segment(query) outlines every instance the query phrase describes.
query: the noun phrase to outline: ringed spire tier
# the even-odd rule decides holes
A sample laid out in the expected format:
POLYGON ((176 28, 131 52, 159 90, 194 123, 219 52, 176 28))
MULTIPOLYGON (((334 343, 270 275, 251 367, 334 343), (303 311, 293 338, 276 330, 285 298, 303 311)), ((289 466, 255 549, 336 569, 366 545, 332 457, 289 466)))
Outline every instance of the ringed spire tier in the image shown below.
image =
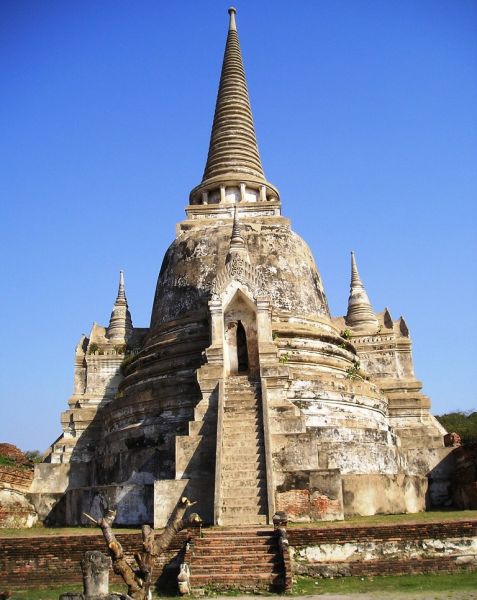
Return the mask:
POLYGON ((361 330, 379 326, 378 320, 373 310, 364 286, 359 275, 354 252, 351 252, 351 275, 350 294, 348 304, 348 309, 346 317, 346 324, 354 329, 361 330))
POLYGON ((207 160, 202 182, 190 192, 190 205, 248 202, 279 202, 279 191, 266 180, 260 158, 258 147, 235 19, 236 8, 229 8, 230 20, 211 135, 207 160))

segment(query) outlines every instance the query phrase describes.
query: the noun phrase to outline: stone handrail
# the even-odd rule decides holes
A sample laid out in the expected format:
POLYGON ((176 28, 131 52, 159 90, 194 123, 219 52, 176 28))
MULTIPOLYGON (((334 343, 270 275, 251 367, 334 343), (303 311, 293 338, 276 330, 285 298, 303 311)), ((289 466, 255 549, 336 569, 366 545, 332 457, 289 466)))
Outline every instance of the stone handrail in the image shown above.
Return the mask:
POLYGON ((223 421, 224 405, 224 381, 222 377, 218 383, 217 417, 216 448, 215 478, 214 501, 214 524, 219 524, 218 522, 220 515, 221 489, 221 478, 222 456, 223 421))
POLYGON ((275 502, 274 491, 273 472, 270 431, 269 422, 268 397, 266 378, 261 377, 262 416, 263 423, 264 445, 266 469, 267 492, 268 512, 268 523, 272 523, 272 518, 275 512, 275 502))

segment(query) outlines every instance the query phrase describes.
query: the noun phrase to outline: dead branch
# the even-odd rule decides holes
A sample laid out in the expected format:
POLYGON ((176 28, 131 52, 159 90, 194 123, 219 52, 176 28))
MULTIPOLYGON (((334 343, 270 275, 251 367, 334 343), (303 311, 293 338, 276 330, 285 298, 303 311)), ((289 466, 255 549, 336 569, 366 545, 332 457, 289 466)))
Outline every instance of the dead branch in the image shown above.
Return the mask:
POLYGON ((152 576, 155 559, 159 554, 167 551, 175 535, 189 526, 198 525, 202 522, 201 518, 195 513, 185 517, 186 510, 195 504, 186 497, 182 497, 176 506, 164 530, 156 540, 154 530, 148 525, 142 525, 142 549, 134 554, 138 568, 134 569, 126 559, 121 545, 116 538, 112 530, 112 526, 116 515, 116 511, 107 509, 103 517, 97 520, 87 513, 83 513, 88 519, 100 527, 107 545, 115 573, 121 576, 128 588, 127 594, 134 600, 147 600, 150 596, 150 588, 152 584, 152 576))
POLYGON ((199 525, 202 521, 202 520, 197 513, 193 513, 186 518, 184 515, 187 509, 197 503, 191 502, 188 498, 184 496, 180 500, 173 511, 163 532, 158 537, 155 543, 155 547, 154 551, 156 555, 160 554, 167 550, 176 534, 182 530, 190 526, 199 525))

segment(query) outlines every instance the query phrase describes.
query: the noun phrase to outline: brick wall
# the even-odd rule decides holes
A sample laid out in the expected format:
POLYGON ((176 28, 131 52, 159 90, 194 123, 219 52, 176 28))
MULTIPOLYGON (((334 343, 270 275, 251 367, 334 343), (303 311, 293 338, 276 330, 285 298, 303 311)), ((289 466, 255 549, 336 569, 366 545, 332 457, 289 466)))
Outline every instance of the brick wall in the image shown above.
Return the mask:
POLYGON ((390 525, 352 527, 346 526, 329 528, 295 527, 287 529, 290 545, 296 547, 327 543, 361 542, 366 541, 433 539, 469 537, 477 537, 477 520, 475 521, 463 521, 439 523, 413 524, 407 524, 397 523, 390 525))
POLYGON ((0 465, 0 487, 12 488, 26 493, 29 489, 33 479, 33 468, 13 466, 8 466, 0 465))
MULTIPOLYGON (((21 588, 52 584, 82 583, 80 561, 86 550, 99 550, 105 553, 105 545, 102 535, 13 538, 0 539, 0 588, 21 588)), ((471 552, 477 546, 477 520, 464 522, 434 523, 414 525, 407 524, 361 527, 341 527, 325 529, 304 527, 295 527, 288 529, 288 539, 296 556, 302 548, 370 543, 382 544, 394 542, 408 544, 417 543, 423 540, 467 540, 471 552)), ((324 577, 327 570, 334 575, 356 575, 397 574, 423 572, 453 571, 462 568, 477 568, 472 562, 465 562, 460 555, 448 555, 444 553, 431 555, 416 558, 406 558, 405 552, 397 557, 389 557, 378 560, 350 560, 333 564, 312 564, 308 561, 294 562, 294 566, 300 568, 296 571, 324 577)), ((187 534, 183 531, 175 540, 167 556, 162 559, 156 574, 164 580, 164 572, 170 572, 164 566, 170 564, 184 546, 187 534)), ((118 539, 129 556, 140 547, 140 534, 117 534, 118 539)), ((120 579, 111 572, 110 582, 121 583, 120 579)))
POLYGON ((401 524, 360 527, 341 527, 329 529, 309 528, 290 528, 288 534, 293 556, 294 573, 316 577, 391 575, 436 572, 451 572, 463 569, 477 569, 477 521, 456 522, 417 524, 401 524))
MULTIPOLYGON (((0 539, 0 590, 5 587, 14 588, 36 587, 43 585, 56 585, 82 582, 82 575, 80 562, 86 550, 99 550, 106 554, 106 546, 102 535, 79 535, 77 536, 51 536, 20 538, 6 538, 0 539)), ((128 557, 132 558, 133 552, 141 548, 141 534, 118 534, 117 538, 128 557)), ((175 539, 167 555, 161 559, 161 564, 157 567, 156 575, 160 577, 164 567, 184 546, 187 534, 182 531, 175 539)), ((110 583, 123 583, 121 578, 110 571, 110 583)))

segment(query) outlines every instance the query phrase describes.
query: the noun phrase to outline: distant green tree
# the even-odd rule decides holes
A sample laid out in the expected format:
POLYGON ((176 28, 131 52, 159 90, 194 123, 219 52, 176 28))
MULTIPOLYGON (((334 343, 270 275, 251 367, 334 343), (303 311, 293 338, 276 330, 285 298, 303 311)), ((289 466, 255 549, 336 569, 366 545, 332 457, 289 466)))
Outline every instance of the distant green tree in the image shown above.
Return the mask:
POLYGON ((29 461, 33 462, 34 463, 38 463, 42 462, 42 455, 39 450, 29 450, 25 452, 25 454, 29 461))
POLYGON ((459 434, 464 445, 475 443, 477 443, 477 411, 469 411, 465 412, 461 411, 455 411, 457 412, 448 413, 440 416, 436 416, 437 420, 446 428, 449 433, 454 432, 459 434))

